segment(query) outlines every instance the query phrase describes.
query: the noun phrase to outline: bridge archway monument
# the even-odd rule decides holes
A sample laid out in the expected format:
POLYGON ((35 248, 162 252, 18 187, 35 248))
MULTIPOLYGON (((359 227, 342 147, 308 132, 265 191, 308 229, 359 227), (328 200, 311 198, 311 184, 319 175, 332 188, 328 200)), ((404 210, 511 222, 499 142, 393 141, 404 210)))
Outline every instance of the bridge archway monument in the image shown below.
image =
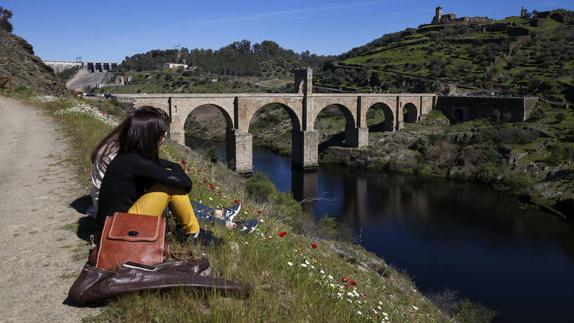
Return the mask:
POLYGON ((393 131, 400 130, 403 126, 403 108, 408 102, 416 107, 418 121, 433 109, 435 98, 435 94, 330 93, 312 93, 312 69, 295 70, 295 85, 298 93, 233 93, 211 94, 115 94, 118 100, 133 103, 134 107, 151 106, 162 109, 169 115, 171 120, 170 137, 178 143, 185 145, 185 121, 191 112, 200 106, 209 105, 215 106, 224 114, 229 126, 226 132, 226 144, 229 167, 241 173, 251 173, 253 164, 252 159, 252 136, 249 132, 249 126, 257 111, 268 104, 278 104, 288 111, 294 125, 292 133, 292 162, 295 167, 313 168, 318 166, 318 155, 319 135, 313 124, 321 110, 332 105, 342 107, 347 118, 346 132, 346 141, 349 146, 357 148, 368 145, 368 128, 366 120, 367 110, 376 103, 382 103, 390 108, 393 118, 393 131))

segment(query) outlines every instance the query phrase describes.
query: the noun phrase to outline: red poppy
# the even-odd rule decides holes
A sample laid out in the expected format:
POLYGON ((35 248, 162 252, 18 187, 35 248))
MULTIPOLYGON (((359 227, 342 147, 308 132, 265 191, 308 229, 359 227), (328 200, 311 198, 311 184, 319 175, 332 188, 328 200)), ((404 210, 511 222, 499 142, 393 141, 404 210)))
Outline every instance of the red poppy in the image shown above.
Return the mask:
POLYGON ((209 182, 208 187, 210 190, 214 190, 215 189, 215 185, 210 183, 209 182))
POLYGON ((287 233, 286 231, 280 231, 282 232, 278 232, 278 236, 280 237, 284 237, 287 233))
POLYGON ((349 282, 351 285, 356 286, 357 284, 357 282, 356 281, 351 279, 349 282))
POLYGON ((180 164, 186 165, 187 163, 188 162, 184 159, 183 158, 180 162, 182 163, 180 164))
POLYGON ((318 246, 316 243, 311 243, 311 248, 316 249, 318 246))
POLYGON ((341 281, 346 283, 347 282, 350 280, 348 278, 344 276, 345 277, 342 277, 341 281))
POLYGON ((236 204, 240 204, 240 200, 238 199, 234 199, 232 203, 236 205, 236 204))

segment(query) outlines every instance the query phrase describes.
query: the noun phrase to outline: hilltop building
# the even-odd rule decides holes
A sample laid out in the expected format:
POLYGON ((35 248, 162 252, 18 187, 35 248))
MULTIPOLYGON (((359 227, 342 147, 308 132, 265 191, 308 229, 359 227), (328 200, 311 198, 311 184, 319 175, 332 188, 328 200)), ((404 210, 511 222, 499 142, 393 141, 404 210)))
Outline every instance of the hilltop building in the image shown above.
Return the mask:
POLYGON ((521 7, 521 10, 520 17, 525 18, 530 18, 530 14, 529 14, 527 9, 523 7, 521 7))
POLYGON ((176 69, 179 68, 187 69, 188 67, 188 65, 187 64, 175 63, 165 63, 164 66, 164 68, 176 69))
POLYGON ((435 12, 435 16, 434 16, 431 24, 491 24, 494 20, 490 18, 486 17, 465 17, 457 18, 455 13, 450 13, 444 14, 442 7, 438 6, 435 12))

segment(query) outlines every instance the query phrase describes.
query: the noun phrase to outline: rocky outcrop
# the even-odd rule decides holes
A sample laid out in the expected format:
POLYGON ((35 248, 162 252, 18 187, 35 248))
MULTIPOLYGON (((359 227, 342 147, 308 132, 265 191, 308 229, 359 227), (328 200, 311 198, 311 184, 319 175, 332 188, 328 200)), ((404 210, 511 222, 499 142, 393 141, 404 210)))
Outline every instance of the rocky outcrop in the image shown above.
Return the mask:
POLYGON ((0 29, 0 78, 8 79, 10 84, 5 86, 14 89, 24 86, 34 91, 42 93, 56 93, 60 94, 66 91, 62 83, 55 76, 51 68, 45 65, 40 58, 34 55, 33 46, 23 39, 17 36, 0 29))

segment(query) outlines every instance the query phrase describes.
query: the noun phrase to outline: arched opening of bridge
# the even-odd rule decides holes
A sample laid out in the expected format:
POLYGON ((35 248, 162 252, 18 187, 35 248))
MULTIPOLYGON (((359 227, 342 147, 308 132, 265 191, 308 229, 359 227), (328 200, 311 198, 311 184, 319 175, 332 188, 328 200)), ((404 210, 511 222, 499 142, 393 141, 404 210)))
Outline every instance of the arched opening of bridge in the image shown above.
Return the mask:
POLYGON ((367 114, 367 125, 370 133, 385 132, 392 132, 394 129, 394 116, 391 108, 387 105, 383 103, 377 103, 368 108, 367 114))
POLYGON ((351 137, 354 133, 355 124, 354 117, 346 106, 338 104, 333 104, 325 107, 319 112, 314 122, 314 127, 319 133, 319 153, 323 153, 328 147, 335 146, 353 146, 353 141, 351 137))
POLYGON ((464 122, 464 113, 462 109, 458 108, 455 111, 455 115, 454 120, 455 118, 455 123, 459 123, 464 122))
POLYGON ((411 103, 407 103, 403 108, 403 121, 406 123, 415 123, 417 120, 417 107, 413 104, 411 103))
POLYGON ((205 104, 197 107, 187 116, 184 126, 185 136, 185 145, 197 150, 204 151, 209 158, 213 161, 225 161, 234 156, 228 156, 227 152, 230 145, 228 144, 233 126, 231 118, 225 110, 217 105, 209 104, 205 104))
MULTIPOLYGON (((263 156, 257 148, 261 148, 272 151, 280 155, 287 156, 294 156, 294 147, 293 142, 296 141, 296 137, 300 132, 301 128, 300 123, 294 111, 286 105, 279 103, 269 103, 259 108, 254 114, 250 121, 249 128, 249 132, 253 137, 253 156, 254 165, 258 163, 258 158, 263 156)), ((269 162, 266 167, 270 167, 269 162)))

